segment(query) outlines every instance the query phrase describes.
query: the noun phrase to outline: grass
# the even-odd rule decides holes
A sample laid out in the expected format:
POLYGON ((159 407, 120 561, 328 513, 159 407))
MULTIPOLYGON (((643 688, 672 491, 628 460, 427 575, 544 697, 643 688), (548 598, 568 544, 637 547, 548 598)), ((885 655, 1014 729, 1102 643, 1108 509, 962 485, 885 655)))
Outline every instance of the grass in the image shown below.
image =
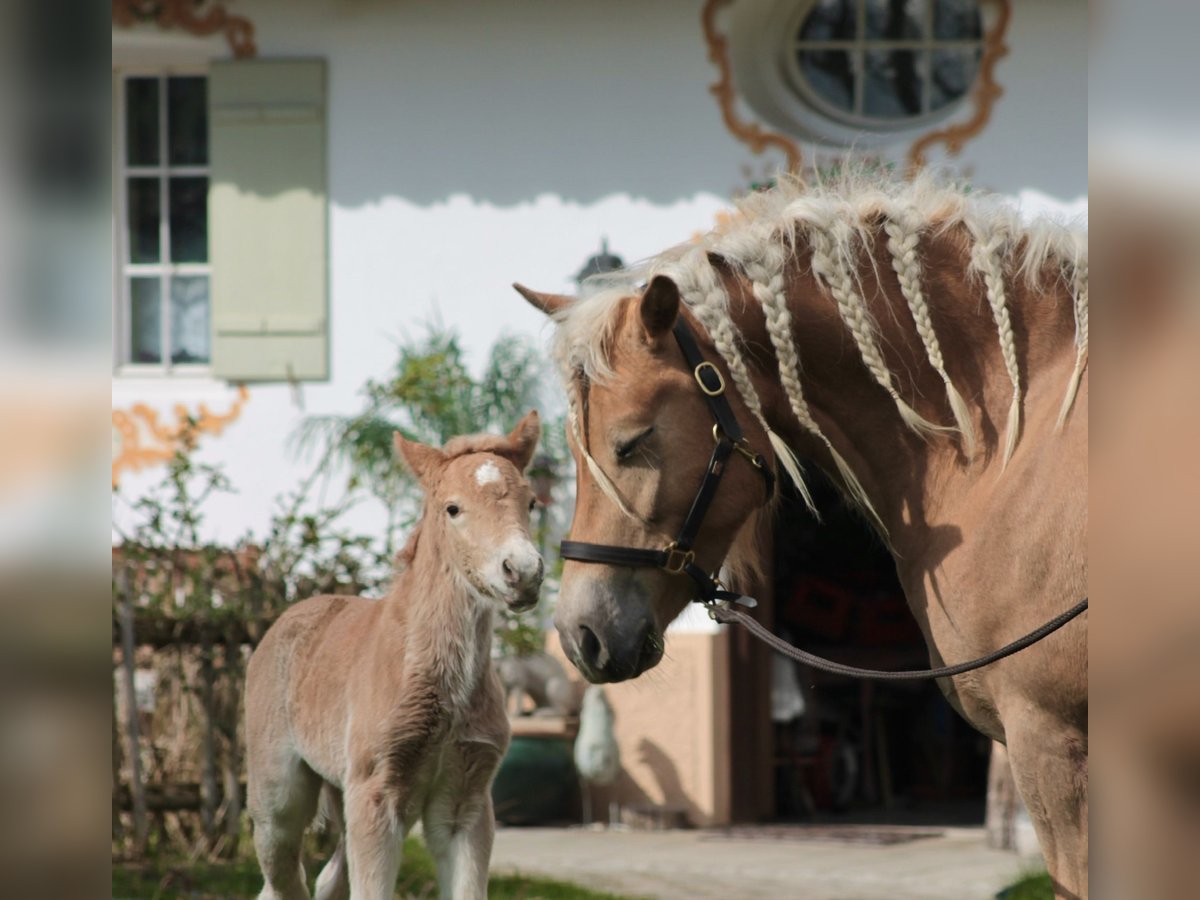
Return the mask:
MULTIPOLYGON (((163 900, 186 897, 194 900, 252 900, 262 887, 262 877, 256 861, 252 858, 221 862, 188 862, 178 859, 153 861, 146 863, 114 863, 112 871, 112 897, 116 900, 163 900)), ((620 895, 590 890, 572 883, 516 874, 512 875, 494 875, 490 878, 488 895, 491 900, 625 900, 620 895)), ((405 843, 403 863, 397 886, 398 895, 405 898, 436 898, 437 892, 434 863, 420 839, 411 836, 405 843)), ((308 871, 313 878, 318 867, 313 864, 308 871)))
POLYGON ((1011 885, 1005 888, 996 895, 997 900, 1053 900, 1053 892, 1050 877, 1045 871, 1028 873, 1011 885))

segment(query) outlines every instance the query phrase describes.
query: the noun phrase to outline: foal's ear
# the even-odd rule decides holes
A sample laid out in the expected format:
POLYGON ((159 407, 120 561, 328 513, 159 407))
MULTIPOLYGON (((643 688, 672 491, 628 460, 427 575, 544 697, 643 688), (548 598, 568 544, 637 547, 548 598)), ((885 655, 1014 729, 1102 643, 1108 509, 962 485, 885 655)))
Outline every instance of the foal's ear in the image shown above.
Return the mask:
POLYGON ((575 298, 565 295, 543 293, 530 289, 519 283, 513 283, 513 288, 533 306, 547 315, 552 317, 564 310, 575 302, 575 298))
POLYGON ((508 436, 508 448, 500 453, 514 464, 518 470, 523 472, 529 466, 541 435, 540 417, 536 410, 531 410, 517 425, 508 436))
POLYGON ((640 300, 639 310, 642 323, 648 335, 653 338, 663 335, 673 327, 678 316, 680 303, 680 296, 678 287, 672 279, 664 275, 658 275, 653 278, 640 300))
POLYGON ((396 431, 393 438, 395 450, 418 480, 424 484, 445 461, 445 456, 439 449, 406 439, 400 432, 396 431))

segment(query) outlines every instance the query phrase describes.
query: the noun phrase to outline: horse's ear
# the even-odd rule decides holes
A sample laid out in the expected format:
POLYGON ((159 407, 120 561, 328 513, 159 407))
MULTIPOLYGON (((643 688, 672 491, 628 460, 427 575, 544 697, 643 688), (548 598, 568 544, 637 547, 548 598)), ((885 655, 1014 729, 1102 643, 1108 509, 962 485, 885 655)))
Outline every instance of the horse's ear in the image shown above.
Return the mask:
POLYGON ((419 442, 406 439, 400 432, 396 431, 393 438, 395 450, 409 469, 422 484, 427 484, 432 475, 445 461, 445 456, 439 449, 425 445, 419 442))
POLYGON ((534 291, 518 283, 513 283, 513 288, 533 306, 547 315, 552 317, 564 310, 575 302, 575 298, 565 295, 551 294, 534 291))
POLYGON ((677 319, 681 300, 678 287, 672 279, 663 275, 657 275, 652 280, 641 297, 639 310, 642 323, 649 337, 660 337, 673 327, 677 319))
POLYGON ((541 426, 539 414, 535 409, 525 415, 508 436, 509 448, 501 453, 509 460, 522 472, 529 466, 541 436, 541 426))

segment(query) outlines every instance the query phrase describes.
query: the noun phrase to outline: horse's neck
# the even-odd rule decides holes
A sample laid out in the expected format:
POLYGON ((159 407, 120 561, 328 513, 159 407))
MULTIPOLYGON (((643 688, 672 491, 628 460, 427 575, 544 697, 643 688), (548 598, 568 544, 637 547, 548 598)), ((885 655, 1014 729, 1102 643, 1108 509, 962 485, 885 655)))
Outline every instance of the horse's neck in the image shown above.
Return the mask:
POLYGON ((493 624, 492 605, 452 569, 446 556, 426 539, 416 549, 406 570, 397 580, 385 603, 390 604, 393 616, 401 622, 397 632, 404 643, 403 655, 406 680, 423 682, 440 694, 446 704, 453 708, 465 708, 488 670, 493 624))
MULTIPOLYGON (((787 271, 787 303, 792 326, 788 335, 796 350, 795 366, 803 393, 798 414, 795 381, 789 389, 779 341, 750 286, 732 283, 730 311, 746 340, 751 370, 767 423, 804 457, 817 461, 835 480, 844 482, 832 455, 836 452, 857 478, 892 540, 922 527, 932 498, 948 497, 947 481, 978 481, 999 468, 1012 387, 982 280, 969 274, 969 258, 963 247, 947 241, 929 249, 922 287, 931 318, 936 325, 946 373, 965 402, 973 428, 983 446, 967 461, 957 430, 923 437, 904 422, 897 402, 864 359, 865 354, 830 289, 813 271, 811 250, 801 248, 787 271), (810 415, 809 424, 800 422, 805 409, 810 415)), ((881 237, 872 256, 850 282, 873 329, 873 342, 896 394, 921 418, 941 427, 955 425, 945 385, 931 363, 881 237)), ((1008 310, 1022 362, 1024 413, 1039 379, 1049 372, 1054 385, 1064 386, 1073 360, 1074 320, 1070 296, 1034 298, 1027 285, 1009 281, 1008 310)))

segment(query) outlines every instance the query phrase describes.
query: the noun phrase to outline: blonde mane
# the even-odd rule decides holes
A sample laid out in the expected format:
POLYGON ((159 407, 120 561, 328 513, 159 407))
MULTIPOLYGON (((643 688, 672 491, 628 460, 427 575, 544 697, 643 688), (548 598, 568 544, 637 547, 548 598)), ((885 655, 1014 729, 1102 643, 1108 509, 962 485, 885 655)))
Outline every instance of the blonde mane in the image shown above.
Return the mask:
POLYGON ((784 291, 784 275, 797 246, 806 243, 812 251, 812 273, 833 299, 868 372, 891 397, 904 424, 920 435, 957 430, 968 458, 976 451, 976 438, 967 404, 947 373, 922 283, 921 242, 960 227, 970 237, 969 274, 981 280, 996 329, 996 339, 1013 391, 1004 434, 1002 463, 1006 465, 1018 442, 1023 385, 1009 312, 1008 286, 1016 278, 1035 288, 1052 273, 1071 289, 1076 327, 1076 365, 1064 393, 1057 426, 1061 428, 1073 405, 1088 354, 1087 229, 1043 218, 1028 224, 1006 198, 967 190, 926 173, 908 182, 859 173, 816 187, 792 180, 742 199, 732 217, 698 240, 671 249, 624 272, 610 274, 585 286, 585 296, 559 314, 554 354, 570 386, 568 412, 575 441, 602 490, 628 514, 634 515, 587 449, 579 425, 580 379, 602 381, 612 376, 610 352, 619 318, 620 300, 657 273, 675 280, 685 303, 707 331, 747 406, 767 431, 780 462, 811 506, 811 501, 792 451, 768 426, 741 352, 742 338, 728 310, 728 295, 708 256, 717 255, 746 280, 763 311, 789 405, 798 422, 827 447, 851 497, 881 524, 860 482, 813 417, 803 392, 802 367, 784 291), (931 367, 942 379, 955 425, 946 427, 925 420, 900 396, 880 349, 878 329, 865 302, 858 261, 881 225, 893 269, 931 367))

